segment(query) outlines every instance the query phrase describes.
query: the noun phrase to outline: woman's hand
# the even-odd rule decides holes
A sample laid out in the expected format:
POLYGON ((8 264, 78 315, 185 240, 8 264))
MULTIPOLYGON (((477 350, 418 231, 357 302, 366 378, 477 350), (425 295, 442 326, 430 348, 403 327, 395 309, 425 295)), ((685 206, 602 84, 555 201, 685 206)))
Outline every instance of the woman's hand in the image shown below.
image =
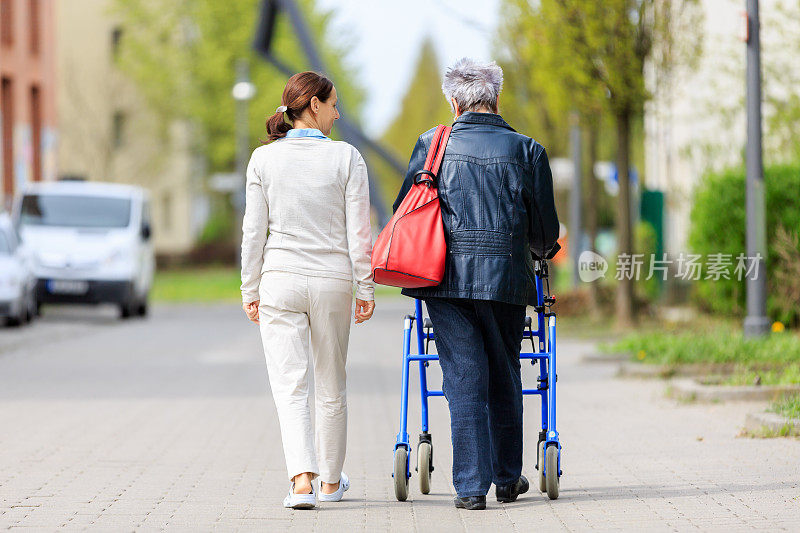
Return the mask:
POLYGON ((244 303, 242 307, 248 318, 253 322, 259 324, 259 306, 260 300, 258 300, 248 303, 244 303))
POLYGON ((358 324, 364 322, 368 320, 372 317, 375 306, 375 302, 362 300, 357 298, 356 301, 355 311, 354 313, 355 323, 358 324))

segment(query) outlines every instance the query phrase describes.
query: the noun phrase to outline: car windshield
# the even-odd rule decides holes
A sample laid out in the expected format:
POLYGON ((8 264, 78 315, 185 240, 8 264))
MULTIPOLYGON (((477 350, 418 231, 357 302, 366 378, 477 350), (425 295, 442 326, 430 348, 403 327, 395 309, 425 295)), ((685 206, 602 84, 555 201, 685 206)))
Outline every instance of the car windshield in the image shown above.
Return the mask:
POLYGON ((0 256, 5 255, 9 255, 11 252, 10 247, 10 243, 8 237, 4 231, 0 228, 0 256))
POLYGON ((30 194, 23 197, 21 209, 20 224, 25 225, 71 227, 84 228, 123 228, 129 225, 131 210, 131 200, 124 198, 89 196, 44 194, 30 194))

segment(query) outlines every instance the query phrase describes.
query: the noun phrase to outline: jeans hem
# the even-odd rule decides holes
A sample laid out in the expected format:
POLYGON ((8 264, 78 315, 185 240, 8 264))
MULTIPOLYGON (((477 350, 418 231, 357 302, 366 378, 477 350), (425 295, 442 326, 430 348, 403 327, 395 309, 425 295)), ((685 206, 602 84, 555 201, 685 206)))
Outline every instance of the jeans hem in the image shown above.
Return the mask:
POLYGON ((460 499, 461 498, 480 496, 486 496, 488 492, 489 491, 469 491, 465 493, 458 493, 457 491, 457 495, 460 499))
POLYGON ((493 481, 496 487, 503 487, 515 484, 520 478, 520 476, 517 476, 517 477, 510 480, 511 481, 503 482, 493 481))

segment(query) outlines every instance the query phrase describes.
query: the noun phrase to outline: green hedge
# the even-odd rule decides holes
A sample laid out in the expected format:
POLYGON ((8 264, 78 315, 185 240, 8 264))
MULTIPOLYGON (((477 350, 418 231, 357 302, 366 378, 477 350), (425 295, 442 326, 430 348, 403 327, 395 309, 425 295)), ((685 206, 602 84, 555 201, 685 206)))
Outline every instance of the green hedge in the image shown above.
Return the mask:
MULTIPOLYGON (((732 254, 731 280, 701 280, 694 282, 695 297, 707 310, 728 315, 742 316, 746 309, 746 297, 745 280, 737 281, 733 272, 738 254, 745 252, 745 169, 734 169, 718 173, 707 174, 696 189, 690 221, 689 246, 692 252, 703 255, 702 261, 706 264, 708 254, 717 253, 732 254)), ((798 309, 782 311, 775 301, 774 292, 779 289, 769 282, 774 279, 777 258, 773 244, 776 230, 780 225, 791 231, 800 230, 800 164, 766 167, 765 172, 765 188, 768 252, 767 260, 768 282, 768 313, 772 319, 792 323, 798 320, 798 309)))

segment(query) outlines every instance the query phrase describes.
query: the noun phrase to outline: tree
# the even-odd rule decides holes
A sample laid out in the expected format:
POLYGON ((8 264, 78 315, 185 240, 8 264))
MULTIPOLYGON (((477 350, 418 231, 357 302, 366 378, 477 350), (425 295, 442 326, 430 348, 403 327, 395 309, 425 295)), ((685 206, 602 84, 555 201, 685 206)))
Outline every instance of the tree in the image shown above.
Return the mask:
POLYGON ((450 124, 453 120, 453 113, 445 99, 441 89, 442 73, 431 38, 426 38, 422 44, 413 74, 407 90, 400 103, 400 111, 382 135, 382 140, 402 158, 408 158, 419 135, 440 123, 450 124))
MULTIPOLYGON (((405 94, 400 103, 399 112, 381 136, 381 141, 403 161, 407 161, 420 134, 441 123, 450 124, 453 120, 453 114, 441 90, 442 71, 431 39, 427 37, 422 44, 414 71, 405 94)), ((387 201, 392 203, 404 177, 398 175, 381 160, 376 163, 379 176, 394 176, 384 181, 382 189, 387 191, 387 201)))
POLYGON ((502 113, 509 122, 523 133, 533 137, 545 147, 550 155, 566 155, 568 151, 569 123, 567 117, 569 110, 564 96, 555 91, 553 61, 545 60, 544 54, 548 53, 545 31, 539 8, 527 0, 502 0, 499 10, 501 16, 498 26, 494 47, 504 74, 504 88, 500 98, 502 113))
MULTIPOLYGON (((552 75, 549 84, 552 104, 557 109, 570 105, 579 110, 584 120, 596 123, 602 113, 607 113, 614 119, 616 142, 616 163, 619 185, 617 212, 618 254, 632 254, 632 237, 629 177, 632 120, 642 113, 643 105, 648 96, 644 81, 644 66, 648 60, 658 69, 666 72, 679 56, 696 48, 696 35, 689 31, 689 23, 695 15, 696 0, 608 0, 601 2, 593 0, 541 0, 534 11, 535 29, 532 34, 538 35, 540 65, 552 75)), ((616 314, 619 327, 630 326, 633 321, 633 281, 624 277, 618 284, 616 314)))
MULTIPOLYGON (((257 89, 256 97, 251 101, 249 123, 253 148, 266 138, 265 121, 279 105, 286 78, 271 66, 257 58, 251 46, 260 0, 179 0, 168 2, 157 0, 114 0, 113 11, 121 19, 122 35, 119 60, 121 67, 137 84, 150 105, 163 119, 165 127, 174 119, 188 119, 197 126, 196 149, 207 156, 210 170, 231 170, 235 156, 234 114, 235 104, 230 92, 236 78, 235 65, 237 59, 243 58, 249 61, 251 78, 257 89)), ((363 91, 353 82, 353 70, 344 63, 345 49, 327 39, 331 14, 316 11, 313 0, 299 0, 300 4, 312 30, 321 42, 320 48, 331 71, 327 73, 334 82, 341 99, 346 100, 348 109, 357 114, 363 91)), ((309 68, 285 17, 280 17, 273 46, 291 66, 301 70, 309 68)))

